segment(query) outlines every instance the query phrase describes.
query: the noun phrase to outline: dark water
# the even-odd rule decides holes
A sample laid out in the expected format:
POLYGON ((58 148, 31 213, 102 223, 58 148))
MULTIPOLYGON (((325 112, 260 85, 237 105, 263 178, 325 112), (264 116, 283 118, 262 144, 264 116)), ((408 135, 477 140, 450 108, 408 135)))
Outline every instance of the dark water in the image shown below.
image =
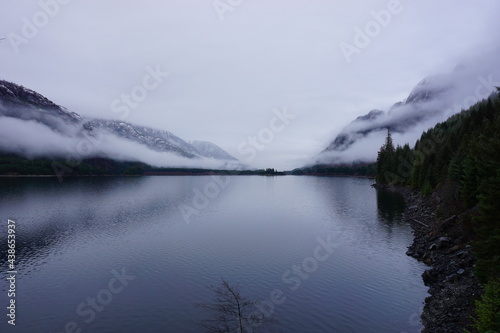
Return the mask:
POLYGON ((2 312, 1 332, 173 332, 203 332, 198 323, 206 314, 193 303, 210 301, 212 293, 206 286, 215 285, 223 278, 232 284, 239 284, 242 295, 262 301, 259 312, 277 321, 260 332, 420 332, 419 318, 426 291, 420 277, 425 267, 404 254, 412 239, 411 230, 402 220, 404 203, 400 197, 387 193, 378 193, 370 186, 371 180, 346 178, 237 176, 229 177, 180 177, 80 178, 66 179, 61 183, 52 178, 0 179, 0 220, 2 279, 0 299, 2 312), (6 242, 7 218, 17 222, 16 327, 7 325, 6 242), (282 293, 279 304, 271 303, 273 289, 282 293))

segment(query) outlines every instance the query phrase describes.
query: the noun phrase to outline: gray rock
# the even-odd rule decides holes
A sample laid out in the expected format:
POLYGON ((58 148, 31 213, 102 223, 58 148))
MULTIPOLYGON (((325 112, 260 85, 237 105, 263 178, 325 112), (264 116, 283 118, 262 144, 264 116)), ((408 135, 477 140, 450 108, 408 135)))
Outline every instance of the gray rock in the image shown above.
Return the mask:
POLYGON ((422 275, 422 278, 425 284, 427 285, 431 283, 436 281, 437 279, 437 277, 435 273, 431 268, 430 270, 426 270, 422 275))
POLYGON ((449 275, 443 282, 445 283, 448 282, 454 282, 458 280, 459 276, 460 275, 454 274, 449 275))
POLYGON ((451 238, 447 237, 440 237, 437 241, 437 246, 440 250, 441 249, 450 245, 451 241, 451 238))

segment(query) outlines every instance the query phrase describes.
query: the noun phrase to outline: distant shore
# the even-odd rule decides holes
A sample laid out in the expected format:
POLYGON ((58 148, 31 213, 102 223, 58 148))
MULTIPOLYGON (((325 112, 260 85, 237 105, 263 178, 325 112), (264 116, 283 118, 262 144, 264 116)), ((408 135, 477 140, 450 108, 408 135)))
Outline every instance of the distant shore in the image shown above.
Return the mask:
MULTIPOLYGON (((77 174, 73 175, 69 174, 64 175, 62 178, 91 177, 138 177, 161 176, 195 176, 218 175, 235 176, 248 175, 271 176, 281 176, 288 175, 284 172, 264 173, 257 171, 240 171, 230 170, 226 171, 223 170, 219 171, 193 172, 174 171, 158 172, 154 171, 148 172, 144 172, 143 174, 117 175, 111 174, 81 175, 77 174)), ((10 174, 6 175, 0 175, 0 178, 57 178, 57 175, 33 175, 10 174)))
MULTIPOLYGON (((173 172, 146 172, 143 174, 121 175, 106 174, 96 175, 64 175, 63 178, 90 177, 132 177, 155 176, 198 176, 215 175, 238 176, 252 175, 265 176, 301 176, 324 177, 360 178, 365 179, 375 179, 375 176, 340 174, 305 174, 297 175, 287 171, 271 173, 264 173, 252 171, 238 171, 230 170, 228 171, 223 171, 217 172, 211 171, 190 173, 192 172, 171 171, 173 172)), ((0 178, 57 178, 57 175, 19 175, 12 174, 8 175, 0 175, 0 178)))

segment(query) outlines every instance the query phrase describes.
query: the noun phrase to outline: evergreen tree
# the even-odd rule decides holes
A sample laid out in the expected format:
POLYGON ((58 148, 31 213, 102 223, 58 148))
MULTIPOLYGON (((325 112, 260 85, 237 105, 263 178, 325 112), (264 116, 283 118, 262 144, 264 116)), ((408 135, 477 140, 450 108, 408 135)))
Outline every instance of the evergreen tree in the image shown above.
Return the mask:
POLYGON ((478 319, 475 325, 482 332, 500 327, 500 314, 498 296, 500 292, 499 284, 500 270, 500 111, 500 87, 498 93, 451 117, 446 121, 423 133, 413 149, 408 151, 403 147, 394 148, 389 130, 385 143, 379 150, 376 167, 377 171, 377 182, 409 185, 425 194, 429 194, 438 186, 447 181, 455 182, 460 190, 461 200, 456 206, 458 216, 460 209, 477 207, 478 213, 473 219, 473 230, 475 235, 474 250, 477 258, 476 275, 485 283, 485 289, 490 295, 478 303, 476 311, 478 319), (405 163, 409 170, 404 170, 401 163, 405 163))
POLYGON ((380 149, 378 153, 377 162, 377 182, 386 184, 391 182, 393 178, 393 173, 394 169, 393 166, 395 149, 390 131, 388 128, 386 139, 384 145, 380 149))

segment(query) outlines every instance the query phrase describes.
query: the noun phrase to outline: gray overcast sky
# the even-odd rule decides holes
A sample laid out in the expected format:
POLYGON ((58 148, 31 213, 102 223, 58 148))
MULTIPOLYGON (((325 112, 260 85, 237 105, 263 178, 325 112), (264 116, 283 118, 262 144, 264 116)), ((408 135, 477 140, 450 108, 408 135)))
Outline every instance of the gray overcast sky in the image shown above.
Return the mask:
POLYGON ((168 130, 186 140, 204 140, 214 142, 235 156, 257 167, 274 167, 286 169, 303 165, 324 148, 341 129, 356 117, 376 108, 383 109, 406 97, 412 88, 425 76, 449 71, 461 61, 499 43, 500 19, 500 0, 394 1, 258 0, 170 0, 166 1, 72 0, 13 1, 0 0, 0 36, 8 38, 0 43, 0 77, 38 91, 53 101, 85 116, 122 119, 129 122, 168 130), (369 40, 357 40, 359 46, 348 62, 341 48, 346 43, 355 47, 357 29, 370 33, 369 40), (254 157, 241 153, 250 147, 248 137, 260 134, 265 138, 254 157), (284 127, 274 120, 276 108, 295 116, 284 127), (158 69, 169 74, 156 81, 147 75, 158 69), (133 92, 137 95, 128 105, 120 97, 133 92), (266 128, 274 129, 272 141, 266 128))

